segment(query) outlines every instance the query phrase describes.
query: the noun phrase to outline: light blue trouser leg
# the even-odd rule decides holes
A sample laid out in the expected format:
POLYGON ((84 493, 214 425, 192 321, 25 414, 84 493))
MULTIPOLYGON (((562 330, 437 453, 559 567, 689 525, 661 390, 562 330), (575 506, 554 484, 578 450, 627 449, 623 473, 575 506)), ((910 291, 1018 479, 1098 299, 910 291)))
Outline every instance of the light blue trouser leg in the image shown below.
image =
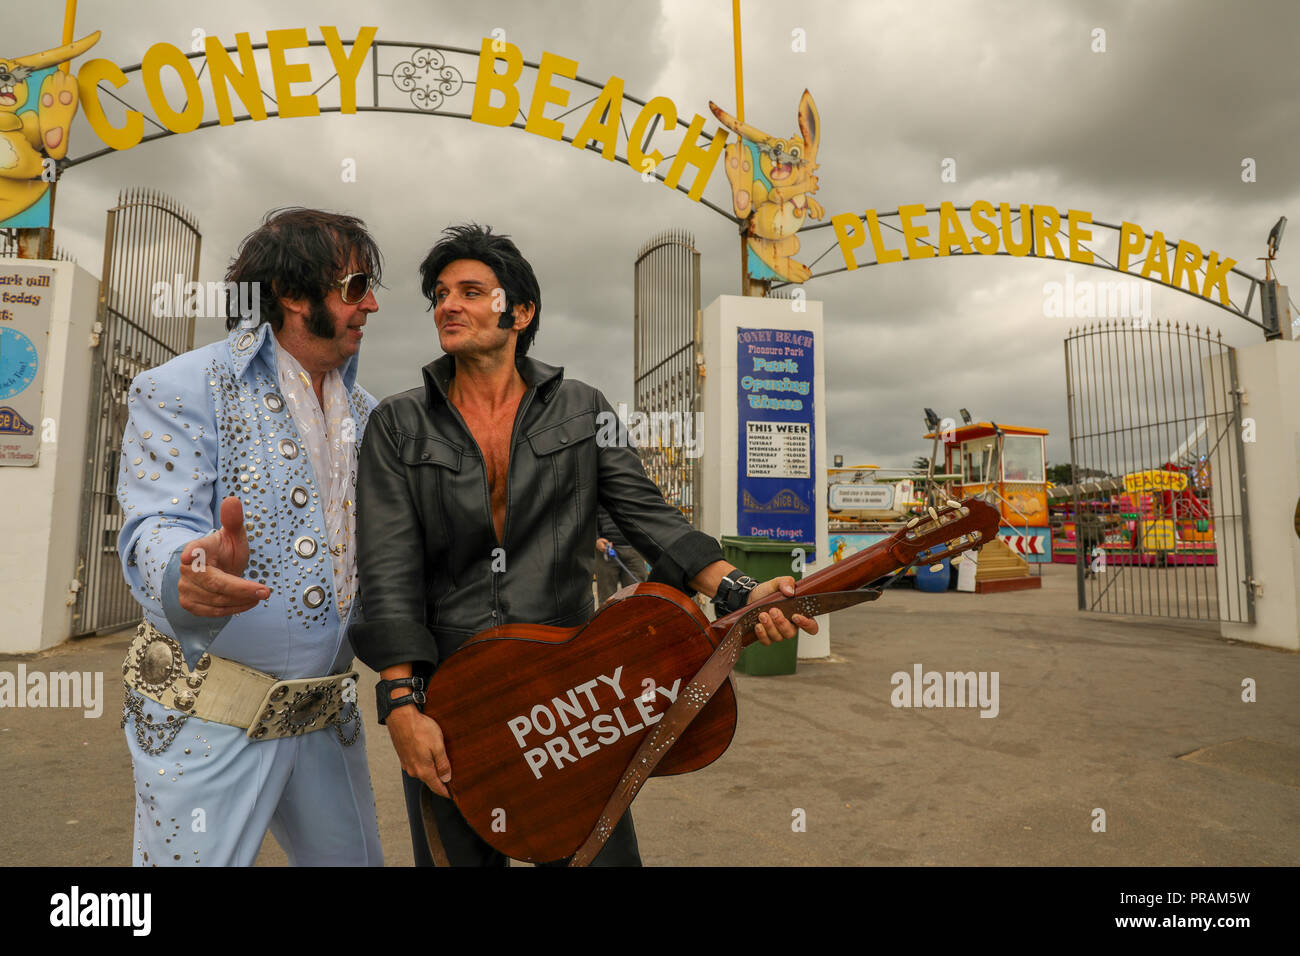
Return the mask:
MULTIPOLYGON (((241 728, 189 718, 166 750, 157 756, 145 753, 136 737, 133 719, 128 721, 125 734, 132 756, 136 795, 134 865, 252 866, 269 827, 294 864, 383 865, 363 736, 352 747, 343 747, 332 727, 299 737, 253 742, 241 728)), ((167 715, 181 716, 147 700, 143 710, 160 724, 167 715)))
POLYGON ((352 746, 344 746, 332 727, 293 739, 298 749, 294 765, 270 825, 270 830, 294 866, 383 866, 383 859, 377 829, 377 816, 364 746, 364 732, 352 746), (334 797, 326 802, 322 795, 327 793, 334 797))

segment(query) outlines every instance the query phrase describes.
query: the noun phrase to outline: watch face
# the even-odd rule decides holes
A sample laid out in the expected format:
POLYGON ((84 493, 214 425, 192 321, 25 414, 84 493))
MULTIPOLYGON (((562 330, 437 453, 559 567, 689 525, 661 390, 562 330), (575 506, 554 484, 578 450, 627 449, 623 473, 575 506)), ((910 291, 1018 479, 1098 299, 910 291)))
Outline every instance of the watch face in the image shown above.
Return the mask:
POLYGON ((8 399, 24 391, 36 378, 38 367, 38 358, 35 346, 25 334, 15 329, 0 327, 0 400, 8 399))

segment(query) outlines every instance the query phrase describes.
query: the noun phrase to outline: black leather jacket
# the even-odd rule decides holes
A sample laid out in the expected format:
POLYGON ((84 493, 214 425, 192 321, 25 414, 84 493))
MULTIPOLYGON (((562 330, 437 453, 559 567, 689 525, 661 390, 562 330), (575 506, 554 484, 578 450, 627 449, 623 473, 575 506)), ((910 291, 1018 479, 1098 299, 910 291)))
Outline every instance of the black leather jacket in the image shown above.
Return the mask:
POLYGON ((477 632, 496 625, 518 622, 569 627, 585 624, 593 611, 592 582, 597 503, 605 506, 633 545, 655 568, 653 579, 689 592, 688 581, 723 555, 715 539, 694 530, 648 478, 633 447, 607 440, 617 419, 605 397, 592 386, 563 378, 563 370, 524 357, 519 368, 528 388, 518 407, 512 435, 504 543, 496 540, 482 455, 462 418, 446 396, 454 369, 452 356, 444 356, 423 368, 425 386, 388 397, 372 412, 360 453, 357 487, 358 570, 364 618, 348 634, 358 657, 374 670, 412 661, 425 673, 477 632))

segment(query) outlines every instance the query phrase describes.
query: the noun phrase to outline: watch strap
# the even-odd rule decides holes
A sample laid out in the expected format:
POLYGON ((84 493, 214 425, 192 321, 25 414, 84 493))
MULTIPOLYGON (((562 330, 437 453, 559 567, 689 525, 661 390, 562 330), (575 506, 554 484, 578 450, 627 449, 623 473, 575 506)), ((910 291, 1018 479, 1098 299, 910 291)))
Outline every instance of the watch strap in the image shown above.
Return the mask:
POLYGON ((423 706, 426 700, 424 692, 425 683, 422 677, 412 677, 378 681, 376 686, 378 723, 383 725, 392 710, 398 707, 413 704, 423 706), (396 688, 411 688, 412 692, 395 698, 391 698, 391 692, 396 688))

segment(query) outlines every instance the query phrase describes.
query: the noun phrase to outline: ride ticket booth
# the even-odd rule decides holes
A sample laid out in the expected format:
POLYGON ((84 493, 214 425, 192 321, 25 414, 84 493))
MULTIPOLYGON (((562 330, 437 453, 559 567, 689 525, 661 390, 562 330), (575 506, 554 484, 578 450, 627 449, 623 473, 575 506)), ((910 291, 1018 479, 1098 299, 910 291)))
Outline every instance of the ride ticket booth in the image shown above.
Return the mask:
MULTIPOLYGON (((944 473, 962 475, 950 488, 957 499, 991 492, 1003 518, 998 534, 1013 552, 1029 563, 1049 563, 1052 559, 1052 534, 1048 508, 1044 439, 1050 433, 1046 429, 986 422, 980 422, 942 431, 939 435, 943 442, 944 473)), ((930 432, 924 438, 935 439, 935 433, 930 432)))

